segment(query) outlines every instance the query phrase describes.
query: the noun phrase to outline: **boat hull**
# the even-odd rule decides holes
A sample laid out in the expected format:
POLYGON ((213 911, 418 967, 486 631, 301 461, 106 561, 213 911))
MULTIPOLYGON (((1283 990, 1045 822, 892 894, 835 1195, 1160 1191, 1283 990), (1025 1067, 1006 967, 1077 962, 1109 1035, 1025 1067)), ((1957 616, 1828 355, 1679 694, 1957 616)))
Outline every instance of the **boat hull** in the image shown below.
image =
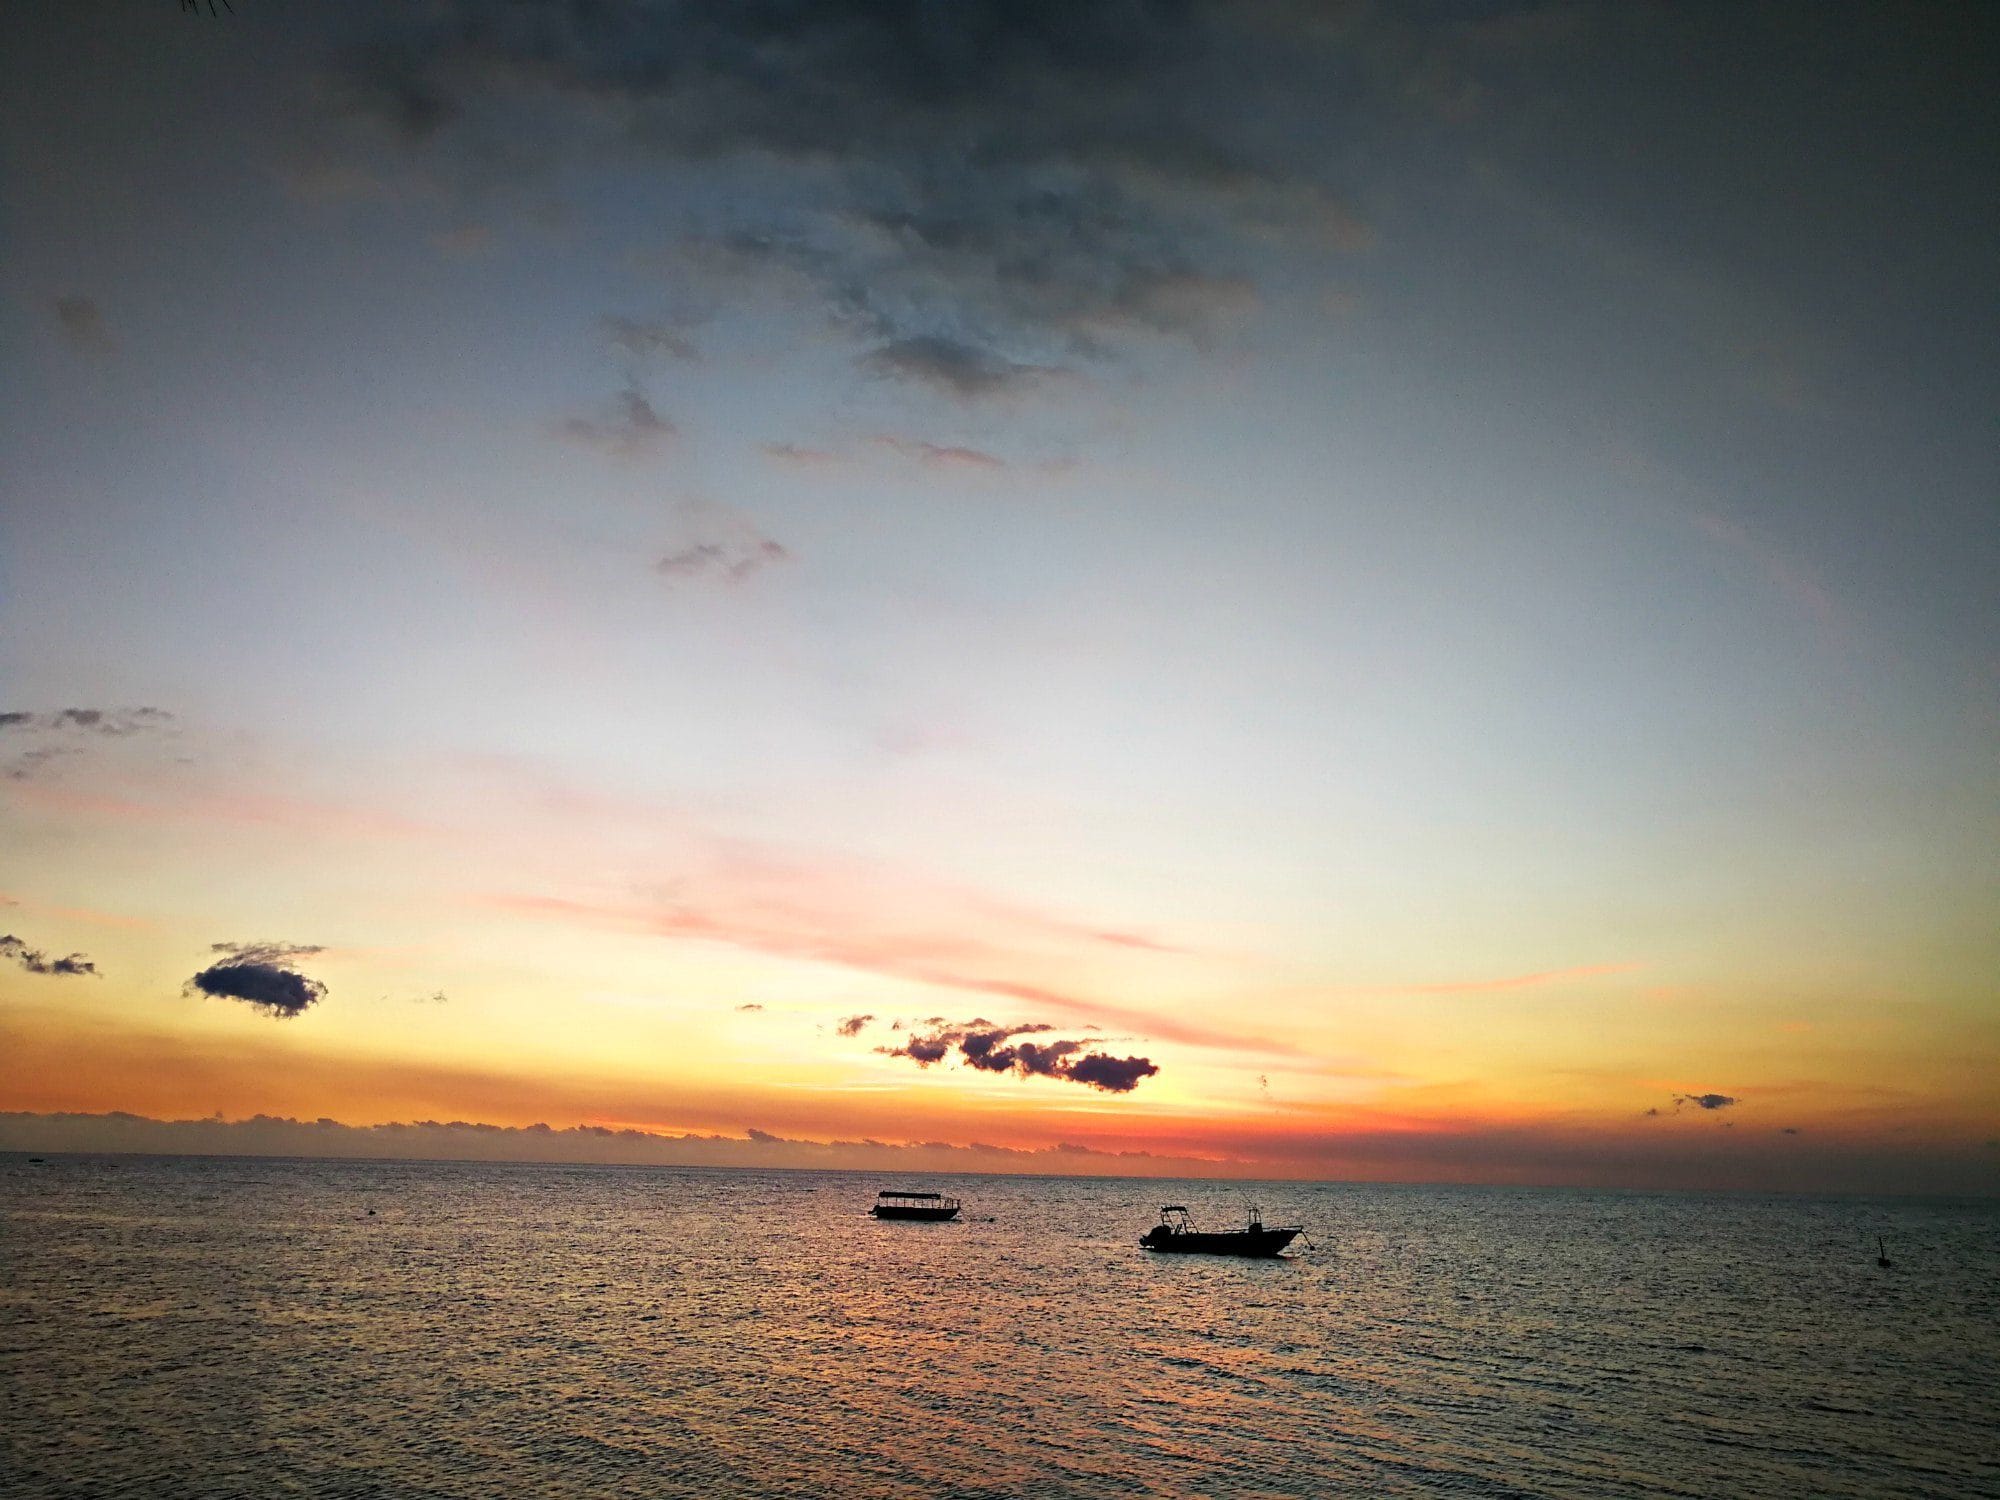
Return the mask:
POLYGON ((870 1211, 877 1219, 934 1222, 943 1222, 956 1218, 961 1209, 956 1206, 947 1208, 937 1207, 895 1206, 875 1205, 870 1211))
POLYGON ((1251 1230, 1216 1232, 1189 1231, 1175 1234, 1153 1231, 1139 1241, 1144 1248, 1163 1253, 1225 1255, 1243 1257, 1270 1257, 1279 1255, 1301 1231, 1291 1228, 1263 1228, 1251 1230))

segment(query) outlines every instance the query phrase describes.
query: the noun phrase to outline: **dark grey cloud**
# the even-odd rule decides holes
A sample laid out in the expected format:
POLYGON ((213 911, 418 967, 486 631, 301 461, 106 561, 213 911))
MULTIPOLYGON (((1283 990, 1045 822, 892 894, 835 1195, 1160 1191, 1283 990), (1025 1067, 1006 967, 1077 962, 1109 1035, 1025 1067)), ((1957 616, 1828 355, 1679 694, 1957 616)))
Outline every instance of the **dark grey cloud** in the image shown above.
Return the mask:
POLYGON ((936 334, 893 339, 857 359, 858 365, 869 373, 889 379, 925 385, 956 398, 971 399, 1028 390, 1058 372, 1050 367, 1011 361, 987 349, 936 334))
POLYGON ((595 417, 572 416, 557 422, 555 432, 561 439, 629 460, 649 453, 676 435, 676 424, 656 411, 647 397, 634 387, 619 393, 606 412, 595 417))
POLYGON ((790 555, 788 549, 776 541, 746 529, 745 534, 718 541, 699 542, 664 555, 655 564, 655 571, 672 578, 719 577, 730 582, 739 582, 766 566, 786 560, 790 555))
POLYGON ((94 964, 79 953, 72 953, 64 957, 51 958, 41 951, 28 947, 22 939, 12 934, 0 935, 0 959, 10 960, 29 973, 60 977, 101 977, 94 964))
POLYGON ((735 1008, 738 1012, 760 1012, 765 1008, 761 1003, 751 1002, 737 1005, 735 1008))
POLYGON ((175 715, 153 706, 109 709, 72 707, 43 712, 17 711, 0 712, 0 732, 16 733, 29 731, 64 732, 120 737, 168 728, 173 724, 175 715))
POLYGON ((210 951, 227 955, 227 960, 195 973, 186 983, 182 992, 243 1001, 280 1020, 295 1017, 324 997, 325 984, 295 971, 295 959, 324 952, 321 946, 262 941, 247 943, 215 943, 210 951))
POLYGON ((73 349, 86 354, 102 354, 110 352, 115 347, 99 305, 91 298, 71 295, 56 298, 53 304, 54 313, 65 339, 73 349))
POLYGON ((877 1018, 871 1014, 856 1014, 844 1018, 838 1023, 837 1032, 841 1037, 856 1037, 867 1025, 877 1018))
POLYGON ((533 96, 599 150, 612 123, 618 148, 669 167, 740 172, 724 221, 660 223, 681 308, 658 326, 673 334, 742 293, 743 279, 786 292, 867 345, 864 368, 970 400, 1022 389, 1040 371, 1101 361, 1135 338, 1165 335, 1197 339, 1254 303, 1260 251, 1281 236, 1296 250, 1351 251, 1366 235, 1332 180, 1346 156, 1338 133, 1359 79, 1323 71, 1342 30, 1312 8, 1154 0, 791 0, 615 6, 443 0, 418 9, 346 58, 337 89, 349 109, 440 171, 473 164, 509 137, 513 102, 533 96))
POLYGON ((1731 1107, 1741 1102, 1738 1098, 1714 1092, 1697 1094, 1677 1094, 1673 1095, 1675 1111, 1690 1106, 1706 1111, 1713 1111, 1731 1107))
POLYGON ((1144 1079, 1159 1072, 1158 1065, 1143 1057, 1117 1057, 1087 1050, 1096 1039, 1034 1041, 1018 1039, 1048 1034, 1056 1028, 1046 1022, 998 1025, 981 1018, 953 1025, 933 1017, 924 1023, 935 1028, 926 1034, 912 1034, 901 1046, 877 1048, 883 1055, 906 1058, 925 1068, 956 1053, 964 1065, 981 1071, 1053 1078, 1113 1092, 1130 1092, 1144 1079))
POLYGON ((0 711, 0 736, 19 747, 0 761, 0 773, 14 780, 31 779, 55 762, 79 755, 93 739, 117 739, 149 732, 173 733, 176 717, 166 710, 146 706, 108 709, 72 707, 48 711, 0 711))
POLYGON ((243 943, 219 942, 211 945, 211 952, 228 955, 237 961, 273 964, 286 964, 298 958, 317 955, 326 951, 323 945, 306 945, 267 941, 243 943))
POLYGON ((1133 1056, 1119 1058, 1104 1054, 1087 1054, 1070 1065, 1067 1076, 1073 1081, 1113 1092, 1129 1092, 1142 1080, 1157 1073, 1158 1066, 1146 1058, 1133 1056))

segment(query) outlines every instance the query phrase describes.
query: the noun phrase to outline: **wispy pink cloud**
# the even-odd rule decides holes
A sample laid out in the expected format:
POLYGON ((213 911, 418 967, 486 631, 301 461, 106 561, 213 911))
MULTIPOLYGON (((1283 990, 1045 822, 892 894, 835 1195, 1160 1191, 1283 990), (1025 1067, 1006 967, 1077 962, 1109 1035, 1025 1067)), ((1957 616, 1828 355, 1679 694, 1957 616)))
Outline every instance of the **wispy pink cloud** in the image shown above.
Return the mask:
POLYGON ((543 894, 499 894, 485 899, 502 910, 604 929, 715 943, 784 959, 831 964, 883 977, 1015 1000, 1158 1039, 1217 1049, 1278 1054, 1291 1050, 1275 1042, 1138 1008, 1111 1004, 1035 973, 1088 963, 1089 948, 1110 946, 1168 956, 1178 952, 1166 944, 1051 917, 943 886, 924 886, 838 861, 818 869, 775 860, 768 852, 737 844, 719 852, 691 894, 689 880, 653 899, 585 899, 543 894))
POLYGON ((1005 461, 988 452, 959 445, 942 445, 922 440, 905 438, 889 434, 876 434, 868 440, 876 446, 904 458, 932 467, 968 469, 991 472, 1003 470, 1008 467, 1005 461))

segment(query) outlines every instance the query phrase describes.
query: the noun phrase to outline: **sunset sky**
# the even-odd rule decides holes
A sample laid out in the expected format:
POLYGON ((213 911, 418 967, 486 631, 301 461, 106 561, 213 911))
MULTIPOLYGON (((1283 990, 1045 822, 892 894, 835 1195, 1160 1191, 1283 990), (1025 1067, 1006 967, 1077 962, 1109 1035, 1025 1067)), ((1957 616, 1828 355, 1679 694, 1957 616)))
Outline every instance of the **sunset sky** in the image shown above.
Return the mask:
POLYGON ((1511 4, 365 3, 241 0, 217 16, 129 0, 33 7, 0 48, 0 960, 0 1147, 269 1150, 1667 1185, 2000 1191, 2000 202, 1993 7, 1511 4))

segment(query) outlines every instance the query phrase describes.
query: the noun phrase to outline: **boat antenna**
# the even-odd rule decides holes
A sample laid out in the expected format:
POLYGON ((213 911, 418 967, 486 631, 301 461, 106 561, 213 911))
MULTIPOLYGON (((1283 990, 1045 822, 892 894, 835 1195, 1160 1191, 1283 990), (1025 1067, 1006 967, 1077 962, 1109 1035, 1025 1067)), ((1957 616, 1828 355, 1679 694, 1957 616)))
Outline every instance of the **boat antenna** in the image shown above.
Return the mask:
POLYGON ((1891 1268, 1893 1263, 1886 1253, 1886 1248, 1883 1237, 1878 1234, 1878 1254, 1877 1265, 1881 1268, 1891 1268))

